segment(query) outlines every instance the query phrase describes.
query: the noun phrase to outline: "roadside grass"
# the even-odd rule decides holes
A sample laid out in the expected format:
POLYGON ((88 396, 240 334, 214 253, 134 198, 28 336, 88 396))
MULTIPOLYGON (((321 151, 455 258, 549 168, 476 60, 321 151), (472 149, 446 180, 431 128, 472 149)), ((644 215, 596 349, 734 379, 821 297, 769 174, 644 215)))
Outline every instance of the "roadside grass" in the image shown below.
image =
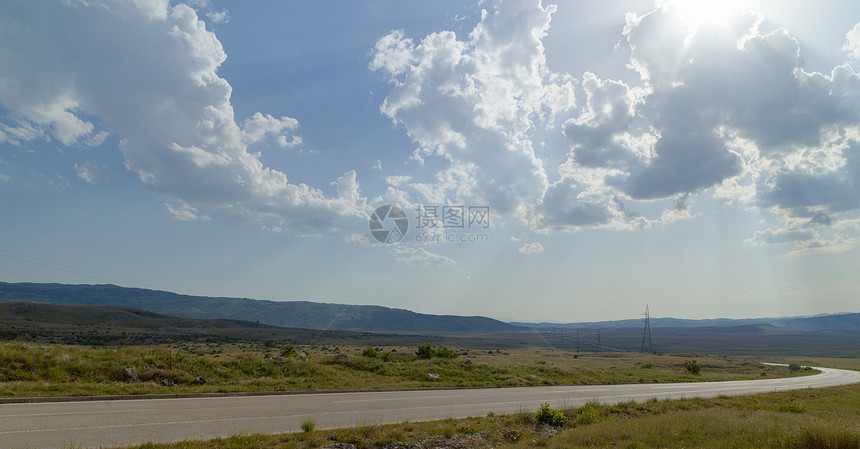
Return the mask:
POLYGON ((0 397, 31 397, 97 395, 205 393, 439 387, 520 386, 574 384, 600 384, 734 380, 805 375, 812 372, 791 372, 787 367, 763 366, 756 361, 698 354, 662 355, 573 353, 565 351, 543 350, 486 351, 455 349, 456 358, 421 359, 415 356, 416 347, 383 347, 371 348, 356 346, 301 346, 282 348, 262 343, 211 344, 197 343, 151 346, 95 347, 4 342, 0 346, 0 397), (702 368, 699 375, 691 375, 683 366, 694 357, 702 368), (141 381, 129 381, 122 377, 125 368, 132 368, 141 381), (298 352, 306 353, 308 360, 296 359, 298 352), (430 373, 439 375, 438 381, 427 380, 430 373))
POLYGON ((592 402, 583 407, 553 412, 564 413, 567 423, 560 427, 548 427, 538 422, 541 410, 504 415, 490 414, 486 416, 425 422, 409 422, 387 425, 364 425, 351 429, 317 430, 301 433, 240 435, 206 441, 187 441, 164 444, 150 443, 132 447, 139 449, 320 448, 337 443, 354 445, 358 449, 393 447, 456 447, 464 449, 492 447, 509 448, 680 448, 699 447, 716 448, 839 449, 860 447, 860 384, 847 386, 733 397, 701 398, 665 401, 628 402, 612 405, 602 405, 592 402), (780 411, 785 403, 799 404, 799 410, 780 411), (579 419, 592 413, 597 418, 579 419))

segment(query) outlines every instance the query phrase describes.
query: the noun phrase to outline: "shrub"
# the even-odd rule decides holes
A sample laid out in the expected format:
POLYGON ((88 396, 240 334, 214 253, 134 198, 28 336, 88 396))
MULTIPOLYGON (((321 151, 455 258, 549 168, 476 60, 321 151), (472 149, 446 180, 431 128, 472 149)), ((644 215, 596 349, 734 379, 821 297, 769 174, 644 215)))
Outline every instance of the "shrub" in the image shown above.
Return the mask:
POLYGON ((418 345, 416 353, 417 358, 422 359, 442 358, 449 359, 457 358, 459 354, 456 350, 450 349, 443 345, 435 348, 429 344, 418 345))
POLYGON ((802 405, 792 400, 791 401, 781 402, 776 409, 780 412, 789 413, 804 413, 807 409, 802 405))
POLYGON ((443 345, 435 349, 435 356, 439 358, 452 359, 456 358, 460 355, 456 350, 450 349, 443 345))
POLYGON ((687 372, 694 375, 699 375, 701 371, 701 365, 695 360, 689 360, 685 363, 684 367, 687 372))
POLYGON ((793 372, 799 371, 803 368, 800 365, 796 364, 790 364, 789 366, 789 370, 793 372))
POLYGON ((559 427, 564 425, 567 421, 567 417, 560 411, 551 409, 548 403, 544 403, 536 414, 535 417, 538 422, 541 423, 559 427))
POLYGON ((430 359, 432 358, 437 354, 433 347, 429 344, 425 344, 423 345, 418 345, 416 355, 419 359, 430 359))
POLYGON ((280 354, 283 357, 291 357, 296 356, 298 352, 294 345, 288 345, 286 346, 285 346, 281 349, 280 354))
POLYGON ((853 433, 847 429, 831 429, 815 426, 804 431, 797 442, 792 446, 797 448, 822 449, 854 449, 860 447, 860 435, 853 433))
POLYGON ((315 422, 314 420, 310 418, 306 418, 306 419, 302 421, 301 426, 300 426, 303 432, 307 433, 313 431, 315 428, 315 422))
POLYGON ((599 403, 594 402, 588 402, 579 412, 576 418, 576 425, 587 425, 596 423, 602 420, 603 417, 598 410, 599 403))
POLYGON ((367 347, 362 351, 361 355, 365 357, 373 358, 377 358, 379 355, 375 348, 371 347, 367 347))

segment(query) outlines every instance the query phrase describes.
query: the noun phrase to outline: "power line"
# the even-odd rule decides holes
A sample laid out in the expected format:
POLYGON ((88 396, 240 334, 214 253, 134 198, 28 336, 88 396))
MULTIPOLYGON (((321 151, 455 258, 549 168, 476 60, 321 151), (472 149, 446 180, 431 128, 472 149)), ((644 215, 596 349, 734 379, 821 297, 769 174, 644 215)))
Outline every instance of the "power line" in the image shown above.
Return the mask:
POLYGON ((653 352, 653 347, 651 338, 650 317, 649 306, 646 304, 645 318, 644 319, 645 321, 643 333, 642 344, 640 352, 643 353, 645 352, 646 337, 648 342, 649 352, 653 352))

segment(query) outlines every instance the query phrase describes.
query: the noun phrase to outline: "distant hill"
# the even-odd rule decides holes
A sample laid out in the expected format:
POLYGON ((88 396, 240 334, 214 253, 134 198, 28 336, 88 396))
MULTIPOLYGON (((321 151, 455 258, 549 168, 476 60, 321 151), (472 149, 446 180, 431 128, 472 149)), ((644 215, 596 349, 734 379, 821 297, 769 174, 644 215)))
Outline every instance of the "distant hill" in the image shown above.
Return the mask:
POLYGON ((466 332, 475 333, 508 331, 520 329, 516 326, 486 317, 471 317, 421 314, 406 310, 374 306, 345 305, 299 301, 280 302, 239 298, 207 297, 181 295, 164 291, 121 287, 113 285, 86 285, 15 283, 0 282, 0 300, 21 300, 64 305, 90 305, 131 307, 176 317, 214 319, 233 319, 279 326, 310 329, 410 333, 449 333, 466 332))
POLYGON ((36 341, 50 343, 97 345, 133 345, 184 342, 207 342, 214 343, 244 341, 302 344, 341 344, 345 343, 371 345, 401 344, 410 345, 426 343, 431 339, 448 341, 447 337, 432 337, 413 335, 344 331, 327 331, 281 327, 245 321, 224 319, 200 319, 173 317, 135 308, 118 306, 84 306, 60 305, 21 301, 0 301, 0 340, 36 341))
MULTIPOLYGON (((754 326, 767 325, 777 328, 784 328, 803 331, 816 332, 860 332, 860 313, 846 313, 800 317, 761 318, 749 319, 705 319, 701 320, 670 318, 651 318, 650 323, 652 328, 722 328, 742 326, 751 328, 754 326)), ((600 329, 639 328, 643 327, 643 321, 638 319, 625 320, 573 323, 511 323, 519 326, 542 329, 554 328, 559 329, 600 329)))

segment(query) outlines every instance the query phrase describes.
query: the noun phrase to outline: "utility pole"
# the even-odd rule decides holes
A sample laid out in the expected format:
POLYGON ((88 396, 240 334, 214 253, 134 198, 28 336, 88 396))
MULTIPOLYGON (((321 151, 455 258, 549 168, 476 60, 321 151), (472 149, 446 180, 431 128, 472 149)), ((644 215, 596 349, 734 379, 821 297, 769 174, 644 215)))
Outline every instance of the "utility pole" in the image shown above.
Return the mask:
POLYGON ((643 333, 642 344, 640 352, 643 353, 645 352, 646 338, 647 337, 649 352, 653 352, 653 347, 651 338, 650 319, 650 314, 648 305, 646 303, 645 321, 643 333))

